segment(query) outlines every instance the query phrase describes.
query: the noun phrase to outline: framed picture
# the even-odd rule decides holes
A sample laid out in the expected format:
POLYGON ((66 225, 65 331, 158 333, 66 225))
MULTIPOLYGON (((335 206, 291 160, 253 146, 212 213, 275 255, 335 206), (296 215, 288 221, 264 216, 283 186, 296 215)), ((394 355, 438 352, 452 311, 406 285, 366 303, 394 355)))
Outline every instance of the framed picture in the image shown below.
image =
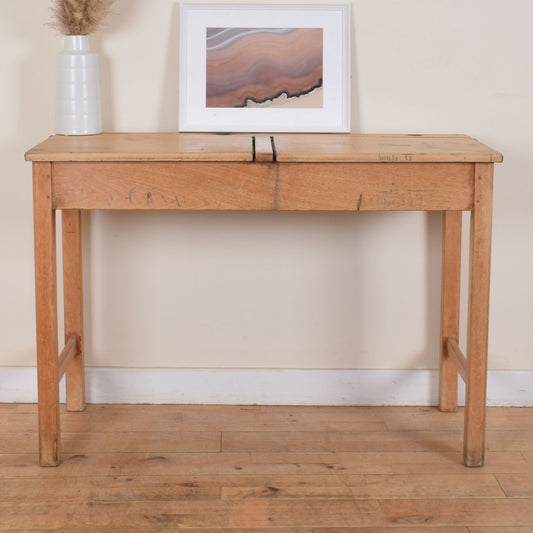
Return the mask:
POLYGON ((180 93, 179 130, 184 131, 251 132, 349 132, 349 23, 349 4, 302 4, 182 3, 180 15, 180 93))

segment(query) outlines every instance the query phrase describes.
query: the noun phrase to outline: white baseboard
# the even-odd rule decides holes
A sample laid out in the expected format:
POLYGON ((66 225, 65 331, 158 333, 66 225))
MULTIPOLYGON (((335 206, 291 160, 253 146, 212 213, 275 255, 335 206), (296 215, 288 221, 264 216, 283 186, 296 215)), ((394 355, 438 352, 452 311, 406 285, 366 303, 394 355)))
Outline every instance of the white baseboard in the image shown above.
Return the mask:
MULTIPOLYGON (((438 401, 438 372, 434 370, 287 370, 253 369, 145 369, 87 368, 87 402, 93 403, 261 404, 268 405, 436 405, 438 401)), ((487 406, 533 406, 533 371, 490 371, 488 377, 487 406)), ((36 368, 10 367, 0 367, 0 402, 37 402, 36 368)), ((464 404, 464 387, 460 379, 459 403, 464 404)), ((64 399, 64 382, 60 395, 64 399)))

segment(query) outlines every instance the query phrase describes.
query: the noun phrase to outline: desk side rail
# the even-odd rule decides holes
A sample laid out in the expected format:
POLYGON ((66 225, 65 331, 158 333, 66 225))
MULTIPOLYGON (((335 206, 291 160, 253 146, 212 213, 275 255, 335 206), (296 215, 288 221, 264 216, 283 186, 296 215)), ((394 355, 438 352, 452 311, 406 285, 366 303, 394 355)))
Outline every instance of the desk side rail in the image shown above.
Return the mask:
POLYGON ((227 210, 338 211, 422 210, 427 211, 456 210, 471 210, 473 202, 474 164, 469 163, 309 163, 214 162, 56 162, 52 164, 53 186, 53 204, 55 209, 110 209, 227 210))

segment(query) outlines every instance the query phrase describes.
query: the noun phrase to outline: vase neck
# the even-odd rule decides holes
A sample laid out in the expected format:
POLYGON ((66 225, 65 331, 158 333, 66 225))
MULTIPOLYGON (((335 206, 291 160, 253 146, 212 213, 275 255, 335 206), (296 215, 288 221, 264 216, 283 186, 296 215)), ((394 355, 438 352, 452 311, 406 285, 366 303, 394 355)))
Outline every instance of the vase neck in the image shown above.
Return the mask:
POLYGON ((66 35, 64 43, 64 50, 69 51, 90 51, 89 42, 89 37, 86 35, 66 35))

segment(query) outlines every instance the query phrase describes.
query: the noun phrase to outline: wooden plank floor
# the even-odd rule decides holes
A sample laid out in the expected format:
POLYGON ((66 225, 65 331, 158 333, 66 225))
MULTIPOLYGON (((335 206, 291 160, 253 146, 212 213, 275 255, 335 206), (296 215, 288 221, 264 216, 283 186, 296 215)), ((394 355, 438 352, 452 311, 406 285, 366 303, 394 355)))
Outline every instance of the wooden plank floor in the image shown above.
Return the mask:
POLYGON ((181 531, 215 533, 273 532, 284 533, 403 533, 427 530, 432 533, 533 533, 533 409, 490 408, 487 419, 487 455, 485 468, 468 469, 461 465, 463 413, 441 413, 434 407, 323 407, 90 405, 84 413, 62 413, 64 463, 58 468, 38 467, 36 405, 0 403, 0 531, 181 531))

